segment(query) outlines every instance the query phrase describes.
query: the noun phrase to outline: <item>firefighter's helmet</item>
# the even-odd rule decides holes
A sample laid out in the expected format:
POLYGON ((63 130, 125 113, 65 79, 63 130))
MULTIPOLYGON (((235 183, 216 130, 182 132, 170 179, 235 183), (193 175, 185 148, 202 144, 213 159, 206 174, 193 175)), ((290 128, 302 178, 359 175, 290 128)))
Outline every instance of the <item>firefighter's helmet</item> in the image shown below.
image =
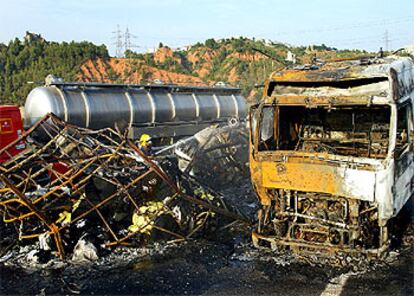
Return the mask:
POLYGON ((149 144, 151 142, 151 138, 148 134, 144 134, 142 135, 141 136, 139 142, 141 146, 145 146, 149 144))

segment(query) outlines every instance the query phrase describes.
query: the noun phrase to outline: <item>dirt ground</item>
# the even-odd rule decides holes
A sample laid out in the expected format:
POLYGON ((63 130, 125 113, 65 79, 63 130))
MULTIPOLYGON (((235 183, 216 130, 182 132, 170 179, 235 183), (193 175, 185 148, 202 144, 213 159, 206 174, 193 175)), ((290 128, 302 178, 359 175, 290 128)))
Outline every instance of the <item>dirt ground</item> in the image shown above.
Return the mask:
MULTIPOLYGON (((202 239, 195 239, 181 243, 158 243, 142 248, 120 248, 102 255, 96 262, 84 264, 73 264, 55 259, 45 264, 30 264, 23 260, 0 258, 0 294, 36 294, 40 295, 71 294, 94 295, 151 294, 163 295, 167 294, 186 295, 200 294, 215 295, 242 295, 261 294, 284 295, 414 295, 414 212, 413 199, 408 209, 411 219, 401 244, 395 247, 385 259, 377 262, 355 264, 345 267, 337 268, 313 261, 308 261, 295 257, 289 253, 262 251, 253 248, 249 237, 250 229, 242 224, 236 224, 202 239)), ((250 216, 255 212, 255 199, 248 185, 224 192, 233 200, 241 199, 241 209, 250 216)), ((24 258, 25 254, 22 250, 22 254, 15 256, 24 258)))

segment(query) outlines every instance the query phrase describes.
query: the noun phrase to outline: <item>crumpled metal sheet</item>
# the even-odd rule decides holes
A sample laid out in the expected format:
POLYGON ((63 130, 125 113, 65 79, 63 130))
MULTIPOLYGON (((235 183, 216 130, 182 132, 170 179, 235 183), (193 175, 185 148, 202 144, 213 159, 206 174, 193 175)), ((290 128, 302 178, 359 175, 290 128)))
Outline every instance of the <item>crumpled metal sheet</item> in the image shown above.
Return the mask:
POLYGON ((165 149, 164 152, 173 153, 178 159, 178 165, 181 172, 186 175, 194 178, 206 185, 216 190, 237 184, 248 178, 249 174, 248 161, 248 129, 244 123, 240 123, 236 125, 214 126, 204 129, 193 136, 180 141, 165 149))

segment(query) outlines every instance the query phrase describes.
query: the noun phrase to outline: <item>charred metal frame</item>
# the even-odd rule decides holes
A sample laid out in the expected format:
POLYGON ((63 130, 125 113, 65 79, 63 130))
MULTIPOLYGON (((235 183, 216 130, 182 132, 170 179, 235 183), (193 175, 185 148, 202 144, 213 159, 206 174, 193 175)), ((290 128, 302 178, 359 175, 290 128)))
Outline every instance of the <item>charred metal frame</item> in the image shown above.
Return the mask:
MULTIPOLYGON (((312 69, 287 70, 273 73, 265 86, 263 100, 259 106, 254 106, 255 114, 250 114, 251 125, 250 164, 253 184, 262 206, 259 212, 259 226, 252 234, 254 245, 268 244, 272 247, 286 246, 300 253, 315 253, 321 251, 328 253, 344 251, 378 255, 383 254, 389 247, 388 223, 391 218, 395 217, 414 191, 413 145, 414 141, 412 107, 414 99, 414 71, 412 60, 404 59, 373 60, 368 63, 353 61, 317 65, 312 69), (278 144, 274 151, 259 149, 260 134, 263 110, 267 106, 273 106, 276 110, 280 106, 299 106, 309 108, 324 108, 390 106, 389 142, 386 156, 380 159, 364 156, 340 155, 331 151, 310 151, 280 150, 278 144), (382 83, 381 94, 365 94, 361 91, 324 89, 323 94, 319 95, 316 90, 300 91, 300 87, 312 87, 316 85, 330 86, 342 88, 348 85, 359 87, 365 83, 382 83), (401 116, 399 109, 407 104, 411 107, 408 117, 408 125, 404 135, 397 134, 397 127, 401 116), (278 84, 293 85, 297 88, 287 93, 273 94, 273 87, 278 84), (407 143, 398 153, 396 149, 397 140, 399 136, 407 138, 407 143), (341 219, 330 219, 339 213, 343 213, 341 219)), ((280 113, 275 112, 275 124, 279 119, 280 113)), ((279 137, 276 125, 274 132, 279 137)), ((371 92, 376 88, 367 88, 371 92)))
POLYGON ((42 235, 49 235, 53 237, 58 254, 63 258, 65 254, 65 243, 63 238, 84 219, 91 219, 96 232, 104 233, 106 246, 126 245, 144 229, 149 226, 180 240, 191 236, 204 225, 212 211, 234 219, 244 219, 242 217, 207 199, 203 200, 185 193, 180 186, 168 176, 160 166, 141 152, 139 148, 125 135, 111 129, 93 130, 77 127, 66 123, 52 114, 47 114, 18 139, 2 149, 0 153, 8 155, 9 159, 0 165, 0 212, 3 222, 14 225, 20 240, 37 238, 42 235), (194 210, 199 221, 195 221, 195 227, 188 228, 186 233, 182 231, 173 231, 155 224, 155 220, 165 213, 171 213, 171 207, 176 203, 178 198, 187 202, 194 210), (163 203, 162 208, 158 209, 149 220, 136 231, 128 231, 132 214, 139 209, 147 200, 156 200, 163 203), (20 154, 13 156, 7 151, 23 139, 28 143, 26 150, 20 154), (113 218, 120 207, 125 207, 128 215, 120 220, 113 218), (107 186, 106 190, 101 190, 98 186, 107 186), (65 215, 71 217, 65 220, 65 215))

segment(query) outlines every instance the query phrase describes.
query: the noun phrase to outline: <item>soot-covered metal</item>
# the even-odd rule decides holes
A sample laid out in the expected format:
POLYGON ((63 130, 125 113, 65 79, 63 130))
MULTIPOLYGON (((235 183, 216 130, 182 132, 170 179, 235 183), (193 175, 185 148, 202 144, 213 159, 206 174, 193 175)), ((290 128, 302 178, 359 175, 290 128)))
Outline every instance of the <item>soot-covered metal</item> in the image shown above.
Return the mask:
POLYGON ((389 232, 393 220, 412 194, 414 173, 413 158, 414 131, 412 106, 414 99, 414 69, 411 59, 391 57, 364 60, 323 63, 301 68, 275 72, 266 83, 262 103, 251 108, 251 136, 250 163, 252 180, 262 205, 259 215, 259 226, 252 236, 256 245, 269 244, 274 248, 285 246, 302 253, 328 253, 343 251, 379 255, 386 251, 390 242, 389 232))
POLYGON ((39 241, 42 250, 54 253, 62 257, 92 242, 95 246, 107 248, 118 245, 138 245, 154 239, 184 240, 205 229, 213 229, 229 219, 216 219, 215 212, 231 219, 244 219, 238 215, 229 211, 221 198, 180 173, 176 159, 169 157, 155 161, 149 158, 126 136, 112 129, 92 130, 67 124, 52 114, 48 114, 23 135, 28 148, 20 154, 13 156, 7 151, 16 143, 11 143, 0 152, 10 157, 0 165, 0 212, 5 223, 15 229, 9 238, 18 241, 39 241))

